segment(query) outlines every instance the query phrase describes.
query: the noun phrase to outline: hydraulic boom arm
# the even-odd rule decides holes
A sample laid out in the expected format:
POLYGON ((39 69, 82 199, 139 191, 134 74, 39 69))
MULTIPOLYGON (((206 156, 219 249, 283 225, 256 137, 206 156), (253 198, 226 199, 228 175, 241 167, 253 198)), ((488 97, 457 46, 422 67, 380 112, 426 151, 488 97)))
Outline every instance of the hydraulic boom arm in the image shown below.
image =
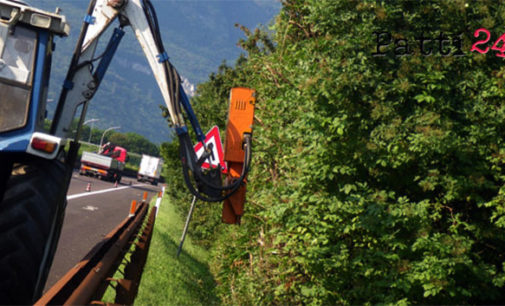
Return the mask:
POLYGON ((250 138, 244 138, 245 155, 244 170, 239 179, 227 186, 221 186, 220 169, 213 169, 208 173, 203 173, 200 166, 206 160, 210 158, 211 151, 204 142, 205 136, 201 129, 187 97, 181 85, 180 77, 176 70, 171 64, 162 42, 155 10, 149 0, 91 0, 65 81, 51 129, 51 133, 59 137, 66 138, 71 130, 70 126, 78 107, 82 105, 79 128, 75 138, 79 139, 79 132, 86 113, 88 103, 95 93, 99 86, 124 33, 123 28, 128 25, 133 29, 152 70, 163 97, 172 122, 179 137, 182 163, 185 181, 189 189, 197 198, 207 201, 221 201, 231 196, 240 186, 247 172, 250 155, 250 138), (95 55, 99 39, 115 19, 119 20, 119 27, 115 29, 103 54, 95 55), (205 149, 204 155, 197 160, 184 118, 183 109, 190 122, 198 141, 202 143, 205 149))
MULTIPOLYGON (((177 118, 169 92, 168 79, 164 72, 164 62, 160 61, 161 56, 158 52, 158 48, 143 8, 146 2, 141 0, 118 1, 102 0, 93 0, 90 4, 72 60, 58 104, 58 108, 52 128, 57 137, 67 137, 70 130, 70 124, 78 107, 83 104, 86 109, 87 102, 91 99, 98 88, 103 77, 124 33, 122 29, 125 25, 131 25, 145 54, 160 89, 164 100, 169 111, 172 122, 177 125, 183 125, 182 121, 177 118), (95 57, 95 52, 99 40, 105 31, 119 16, 121 26, 115 30, 104 54, 95 57), (93 70, 95 61, 99 61, 97 67, 93 70)), ((82 116, 86 116, 84 108, 82 116)))

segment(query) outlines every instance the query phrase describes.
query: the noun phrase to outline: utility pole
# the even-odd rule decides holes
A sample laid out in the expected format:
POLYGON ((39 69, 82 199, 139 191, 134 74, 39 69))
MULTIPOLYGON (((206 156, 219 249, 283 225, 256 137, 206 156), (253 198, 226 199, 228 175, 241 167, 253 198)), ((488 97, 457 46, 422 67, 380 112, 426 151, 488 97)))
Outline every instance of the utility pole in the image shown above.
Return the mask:
POLYGON ((86 123, 91 123, 90 131, 88 139, 88 143, 91 143, 91 138, 94 122, 99 121, 99 119, 98 119, 92 118, 94 119, 90 119, 84 122, 83 125, 88 124, 86 123))
POLYGON ((101 138, 99 146, 99 151, 101 148, 103 143, 103 139, 106 133, 107 132, 111 130, 118 129, 120 129, 120 126, 115 126, 117 127, 111 127, 105 130, 102 135, 101 138))

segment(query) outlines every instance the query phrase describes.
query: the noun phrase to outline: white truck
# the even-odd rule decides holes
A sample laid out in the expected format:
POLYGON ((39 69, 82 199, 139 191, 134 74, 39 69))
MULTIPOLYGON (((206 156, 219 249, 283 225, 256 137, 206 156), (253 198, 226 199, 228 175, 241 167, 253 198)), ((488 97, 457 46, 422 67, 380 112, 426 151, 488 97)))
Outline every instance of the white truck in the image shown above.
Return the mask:
POLYGON ((137 176, 137 181, 149 181, 153 185, 157 185, 159 180, 163 163, 162 159, 158 157, 155 157, 143 154, 140 164, 139 169, 137 176))

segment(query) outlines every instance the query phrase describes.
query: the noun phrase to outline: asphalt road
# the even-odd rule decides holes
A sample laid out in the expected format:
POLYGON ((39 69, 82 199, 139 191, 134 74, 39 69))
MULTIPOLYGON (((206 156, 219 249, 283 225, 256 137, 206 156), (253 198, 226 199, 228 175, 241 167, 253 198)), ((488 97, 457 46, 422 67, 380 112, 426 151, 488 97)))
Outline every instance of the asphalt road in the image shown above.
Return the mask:
POLYGON ((59 242, 45 288, 45 292, 60 279, 71 268, 76 264, 99 242, 122 221, 128 216, 132 199, 141 202, 145 190, 148 192, 148 200, 155 196, 162 188, 138 182, 134 179, 124 177, 119 185, 115 188, 113 183, 85 176, 81 176, 75 171, 67 195, 67 205, 64 222, 59 242), (91 191, 86 191, 87 184, 91 183, 91 191))

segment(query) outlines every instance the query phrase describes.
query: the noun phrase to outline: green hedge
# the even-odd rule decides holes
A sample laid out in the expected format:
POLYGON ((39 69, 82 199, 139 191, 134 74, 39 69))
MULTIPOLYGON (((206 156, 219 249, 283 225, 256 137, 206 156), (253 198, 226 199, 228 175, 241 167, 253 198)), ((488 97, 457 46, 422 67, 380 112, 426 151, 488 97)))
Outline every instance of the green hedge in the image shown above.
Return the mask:
MULTIPOLYGON (((213 268, 222 299, 233 304, 359 304, 368 303, 475 304, 496 304, 505 301, 505 189, 504 185, 505 143, 505 70, 502 59, 493 54, 470 53, 474 30, 484 26, 494 35, 502 35, 505 19, 505 5, 489 1, 466 3, 462 1, 388 1, 286 0, 273 28, 270 41, 263 31, 246 32, 247 39, 239 42, 248 53, 233 69, 223 67, 199 88, 195 109, 214 106, 222 111, 230 86, 254 87, 258 93, 252 172, 249 177, 246 213, 241 227, 221 227, 210 221, 206 230, 218 238, 213 244, 213 268), (413 55, 397 57, 391 52, 382 57, 371 56, 376 49, 375 32, 390 32, 394 39, 407 39, 413 43, 420 34, 435 38, 442 32, 462 35, 464 56, 421 55, 415 49, 413 55)), ((450 53, 458 51, 449 46, 450 53)))

